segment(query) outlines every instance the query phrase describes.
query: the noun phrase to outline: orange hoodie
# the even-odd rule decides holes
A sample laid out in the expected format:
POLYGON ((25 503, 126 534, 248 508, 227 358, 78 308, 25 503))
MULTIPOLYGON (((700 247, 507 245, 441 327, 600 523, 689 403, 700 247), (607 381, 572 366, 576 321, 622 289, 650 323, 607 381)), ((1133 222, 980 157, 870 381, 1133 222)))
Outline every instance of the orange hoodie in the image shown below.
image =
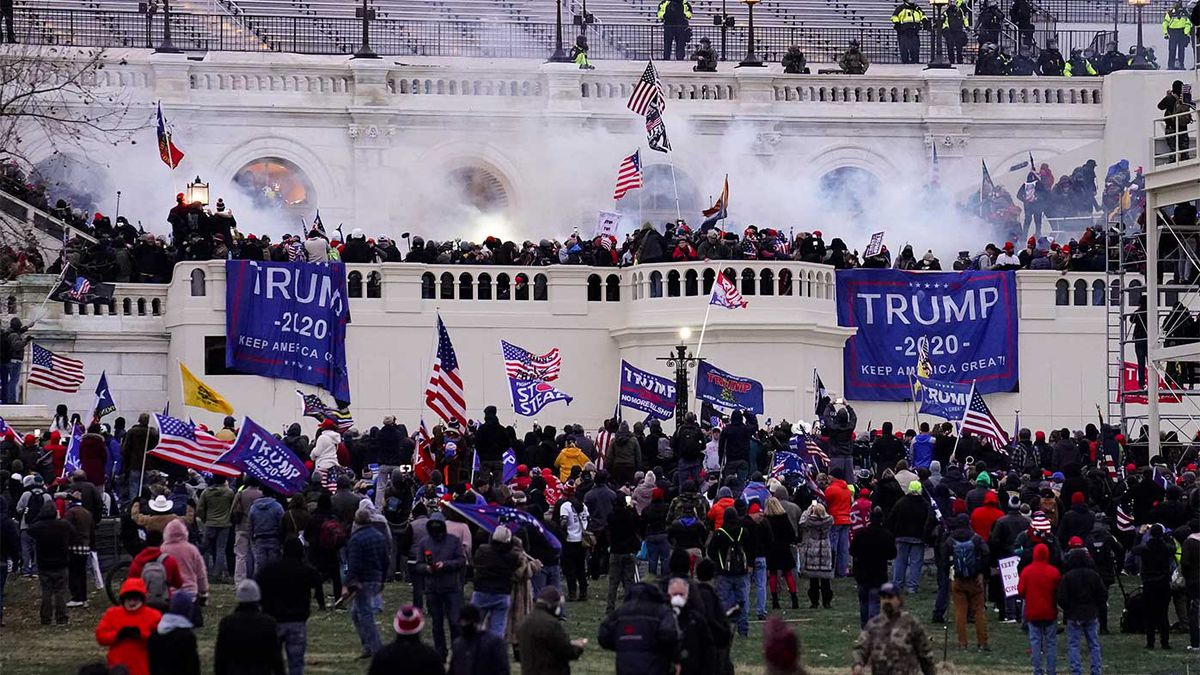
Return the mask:
MULTIPOLYGON (((99 645, 108 647, 107 662, 110 668, 120 665, 125 667, 131 675, 149 675, 147 641, 161 619, 161 613, 144 604, 138 610, 131 612, 121 605, 110 608, 105 612, 95 630, 96 641, 99 645), (119 635, 124 628, 134 628, 137 632, 137 637, 124 637, 119 635)), ((139 579, 130 578, 123 583, 120 592, 121 596, 131 593, 140 593, 144 598, 146 594, 145 584, 139 579)))

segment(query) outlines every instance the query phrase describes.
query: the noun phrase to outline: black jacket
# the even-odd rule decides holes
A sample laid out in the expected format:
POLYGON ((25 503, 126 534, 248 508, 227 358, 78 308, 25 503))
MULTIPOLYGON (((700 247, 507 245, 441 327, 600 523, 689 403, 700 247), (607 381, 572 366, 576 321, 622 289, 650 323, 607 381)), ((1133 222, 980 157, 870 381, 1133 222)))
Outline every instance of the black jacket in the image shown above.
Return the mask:
POLYGON ((1144 586, 1156 584, 1169 584, 1171 576, 1171 567, 1174 560, 1174 542, 1165 535, 1161 537, 1151 536, 1143 543, 1133 547, 1131 552, 1141 558, 1141 577, 1144 586))
POLYGON ((506 431, 497 418, 493 416, 486 416, 484 421, 475 432, 475 447, 481 461, 497 462, 501 461, 503 452, 508 447, 508 439, 506 431))
POLYGON ((665 675, 673 671, 673 664, 680 661, 679 637, 676 619, 663 593, 652 585, 640 583, 631 588, 624 603, 605 619, 599 627, 598 639, 601 647, 616 652, 616 675, 665 675))
POLYGON ((751 430, 742 422, 732 422, 722 429, 719 440, 719 450, 725 462, 744 461, 749 461, 751 430))
POLYGON ((562 622, 539 602, 516 630, 521 654, 521 675, 570 675, 570 662, 579 658, 583 649, 572 644, 562 622))
POLYGON ((278 623, 304 622, 309 618, 314 591, 321 594, 321 577, 315 568, 299 560, 284 557, 270 562, 257 572, 256 578, 260 587, 263 611, 272 616, 278 623))
POLYGON ((375 437, 378 463, 384 466, 398 466, 411 463, 413 451, 413 443, 403 432, 403 427, 392 424, 385 424, 379 430, 375 437))
POLYGON ((284 675, 285 670, 281 656, 281 648, 277 634, 277 623, 275 619, 260 610, 257 603, 241 603, 235 610, 220 621, 214 653, 214 675, 284 675))
POLYGON ((432 647, 420 641, 419 636, 397 636, 395 641, 385 646, 375 654, 368 671, 368 675, 392 675, 403 672, 407 675, 444 675, 443 660, 432 647))
POLYGON ((1064 619, 1078 621, 1090 621, 1098 618, 1099 612, 1106 609, 1107 591, 1100 576, 1092 566, 1091 559, 1086 553, 1081 551, 1067 556, 1064 565, 1066 569, 1056 593, 1056 599, 1064 614, 1064 619))
POLYGON ((703 605, 698 602, 692 602, 689 597, 689 601, 676 617, 680 635, 680 643, 681 675, 708 675, 714 671, 713 666, 716 655, 716 651, 703 605))
POLYGON ((480 546, 476 551, 474 557, 474 590, 480 592, 502 594, 506 595, 512 592, 513 576, 520 563, 517 553, 511 546, 492 542, 480 546))
POLYGON ((896 538, 903 537, 916 538, 924 542, 928 533, 932 528, 930 523, 931 511, 929 504, 921 494, 910 493, 898 500, 889 513, 885 521, 885 526, 896 538))
POLYGON ((1086 505, 1078 505, 1070 508, 1066 513, 1062 515, 1058 535, 1059 541, 1065 548, 1072 537, 1077 536, 1085 540, 1092 530, 1095 522, 1095 515, 1086 505))
POLYGON ((152 631, 147 644, 150 675, 201 675, 201 670, 196 637, 193 629, 185 628, 176 628, 168 632, 161 634, 158 630, 152 631))
MULTIPOLYGON (((453 654, 448 671, 453 675, 509 675, 508 649, 504 639, 487 630, 481 630, 471 637, 461 636, 453 641, 452 650, 453 654)), ((407 668, 399 672, 408 672, 407 668)))
POLYGON ((633 554, 639 551, 641 543, 638 533, 638 521, 636 513, 632 508, 623 505, 619 505, 614 508, 607 521, 611 554, 633 554))
POLYGON ((42 507, 43 514, 49 509, 50 515, 44 515, 28 528, 29 535, 36 541, 36 558, 39 567, 49 570, 64 569, 68 566, 68 552, 71 538, 74 530, 68 522, 55 516, 53 501, 47 498, 42 507))
POLYGON ((896 557, 895 536, 881 525, 871 524, 854 534, 849 551, 854 561, 853 569, 856 582, 863 586, 880 586, 888 580, 888 563, 896 557))

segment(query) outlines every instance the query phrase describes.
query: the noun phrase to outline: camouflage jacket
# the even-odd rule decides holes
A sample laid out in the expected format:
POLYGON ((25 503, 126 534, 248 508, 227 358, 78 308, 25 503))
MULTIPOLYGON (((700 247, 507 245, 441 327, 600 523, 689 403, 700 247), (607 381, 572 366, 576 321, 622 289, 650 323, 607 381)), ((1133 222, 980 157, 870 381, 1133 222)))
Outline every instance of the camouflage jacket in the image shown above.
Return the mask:
POLYGON ((903 611, 892 620, 882 612, 870 620, 860 634, 853 651, 854 663, 862 665, 865 672, 875 675, 934 675, 935 669, 929 638, 920 622, 908 612, 903 611))

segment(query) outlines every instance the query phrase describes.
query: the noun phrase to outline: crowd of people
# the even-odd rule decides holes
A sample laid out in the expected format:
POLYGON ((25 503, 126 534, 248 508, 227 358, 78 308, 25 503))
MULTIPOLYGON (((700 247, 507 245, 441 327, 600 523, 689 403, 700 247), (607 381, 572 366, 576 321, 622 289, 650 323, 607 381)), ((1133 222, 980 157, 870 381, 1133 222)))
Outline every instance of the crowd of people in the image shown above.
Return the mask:
MULTIPOLYGON (((1098 675, 1109 614, 1123 603, 1122 632, 1144 633, 1146 649, 1170 648, 1173 633, 1187 631, 1189 650, 1200 650, 1200 488, 1195 477, 1200 438, 1172 457, 1154 457, 1103 422, 1078 431, 1021 429, 1008 447, 996 448, 946 423, 901 431, 889 423, 861 430, 853 407, 836 398, 812 425, 763 425, 753 413, 736 411, 715 427, 688 413, 669 435, 661 423, 609 420, 593 434, 578 425, 534 427, 521 436, 486 407, 482 421, 437 425, 426 442, 390 416, 364 433, 323 420, 312 440, 294 423, 280 439, 313 470, 305 490, 286 497, 249 478, 226 479, 144 455, 160 440, 144 414, 134 426, 91 424, 79 447, 80 468, 65 475, 67 411, 60 406, 52 429, 40 437, 9 432, 0 443, 0 468, 8 478, 0 502, 0 553, 19 575, 39 580, 42 624, 70 622, 72 608, 87 605, 89 565, 99 522, 117 518, 122 545, 132 560, 116 606, 106 610, 94 633, 111 666, 136 674, 200 673, 194 629, 204 626, 207 600, 219 585, 232 584, 237 607, 219 621, 212 662, 219 673, 303 673, 311 609, 346 606, 372 673, 505 673, 517 662, 523 673, 565 673, 586 648, 586 639, 570 639, 561 620, 574 603, 605 603, 595 635, 602 649, 614 651, 617 674, 732 673, 731 645, 748 636, 750 620, 765 620, 763 655, 775 672, 801 673, 799 638, 772 614, 784 603, 819 614, 837 602, 832 579, 853 578, 862 630, 850 655, 856 672, 935 672, 926 622, 952 623, 959 648, 990 651, 989 622, 1019 623, 1028 637, 1034 672, 1054 672, 1058 621, 1064 622, 1072 673, 1079 673, 1085 651, 1098 675), (376 625, 386 584, 408 584, 412 601, 392 610, 395 641, 385 645, 376 625), (920 592, 934 595, 932 615, 921 619, 904 610, 904 598, 920 592), (1000 567, 1017 559, 1018 594, 1005 594, 1000 567), (469 517, 470 509, 492 508, 495 525, 469 517), (518 466, 504 481, 504 457, 511 452, 518 466), (799 466, 782 461, 787 452, 805 453, 799 466)), ((233 439, 236 421, 229 416, 215 437, 233 439)))

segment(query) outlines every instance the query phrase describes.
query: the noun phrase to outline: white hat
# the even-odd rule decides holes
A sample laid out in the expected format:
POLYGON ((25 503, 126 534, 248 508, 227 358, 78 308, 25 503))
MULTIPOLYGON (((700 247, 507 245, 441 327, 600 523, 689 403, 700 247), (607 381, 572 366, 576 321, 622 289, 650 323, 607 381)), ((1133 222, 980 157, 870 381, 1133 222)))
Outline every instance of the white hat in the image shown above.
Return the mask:
POLYGON ((156 513, 163 514, 170 513, 174 507, 173 502, 163 495, 158 495, 149 502, 149 506, 150 510, 156 513))

